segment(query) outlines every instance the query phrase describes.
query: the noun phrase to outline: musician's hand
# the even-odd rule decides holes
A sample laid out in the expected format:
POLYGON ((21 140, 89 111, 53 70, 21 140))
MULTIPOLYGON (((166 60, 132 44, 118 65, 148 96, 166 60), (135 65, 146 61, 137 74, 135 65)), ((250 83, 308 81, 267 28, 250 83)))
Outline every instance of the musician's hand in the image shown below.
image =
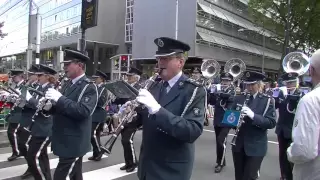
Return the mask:
POLYGON ((149 91, 145 89, 141 89, 139 92, 139 94, 137 98, 137 101, 142 104, 146 106, 147 107, 150 114, 154 114, 158 112, 161 107, 159 103, 157 102, 153 96, 149 91))
POLYGON ((14 89, 17 91, 19 97, 21 95, 21 91, 18 89, 14 89))
POLYGON ((129 105, 131 105, 131 101, 127 101, 125 104, 120 107, 119 112, 120 113, 121 113, 125 110, 126 110, 129 105))
POLYGON ((45 95, 45 99, 46 98, 50 100, 54 100, 53 101, 57 102, 62 95, 60 92, 52 88, 49 88, 46 93, 45 95))
POLYGON ((32 97, 32 96, 28 90, 27 89, 26 96, 26 100, 29 101, 32 97))
POLYGON ((249 107, 245 106, 246 107, 243 107, 241 111, 244 115, 249 117, 251 119, 255 118, 254 117, 254 113, 249 107))

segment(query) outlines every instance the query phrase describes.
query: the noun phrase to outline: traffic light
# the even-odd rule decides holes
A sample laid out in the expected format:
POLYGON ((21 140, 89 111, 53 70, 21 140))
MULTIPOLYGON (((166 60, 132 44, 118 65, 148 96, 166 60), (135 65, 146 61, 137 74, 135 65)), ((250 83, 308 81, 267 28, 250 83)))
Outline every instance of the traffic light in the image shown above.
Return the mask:
POLYGON ((121 71, 128 71, 129 58, 128 55, 122 55, 120 56, 121 66, 121 71))

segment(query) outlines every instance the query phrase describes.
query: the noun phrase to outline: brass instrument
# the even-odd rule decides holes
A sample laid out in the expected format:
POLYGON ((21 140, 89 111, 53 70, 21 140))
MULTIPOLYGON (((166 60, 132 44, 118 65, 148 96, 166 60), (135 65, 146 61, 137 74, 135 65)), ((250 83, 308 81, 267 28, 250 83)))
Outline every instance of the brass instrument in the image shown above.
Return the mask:
MULTIPOLYGON (((284 57, 282 65, 283 68, 286 73, 292 73, 290 72, 298 73, 299 76, 301 76, 305 74, 309 69, 310 65, 310 61, 307 55, 304 54, 300 52, 291 52, 284 57)), ((287 95, 287 98, 291 98, 289 99, 293 102, 297 102, 299 101, 301 97, 301 93, 297 94, 299 95, 287 95)), ((290 113, 294 114, 295 112, 295 107, 292 111, 289 107, 289 102, 287 105, 287 111, 290 113)))
POLYGON ((237 85, 235 89, 236 93, 237 94, 241 94, 241 90, 239 86, 240 86, 240 79, 243 75, 243 74, 246 70, 246 66, 244 62, 240 59, 238 58, 234 58, 227 61, 224 67, 224 72, 227 73, 231 74, 233 77, 233 82, 235 83, 237 80, 237 85))
MULTIPOLYGON (((118 114, 119 118, 119 124, 115 130, 111 137, 104 145, 100 147, 103 152, 109 154, 111 153, 113 146, 121 132, 124 127, 125 124, 130 122, 137 114, 135 110, 139 105, 140 107, 140 103, 138 103, 136 99, 131 101, 126 109, 118 114)), ((156 73, 149 79, 144 88, 148 90, 149 89, 153 86, 155 81, 161 73, 162 69, 160 69, 159 73, 156 73)))
MULTIPOLYGON (((241 113, 240 118, 238 122, 238 124, 235 131, 235 134, 232 139, 231 144, 232 145, 236 146, 234 145, 236 145, 237 136, 243 123, 244 123, 244 117, 243 113, 241 113)), ((246 96, 243 106, 242 107, 242 108, 246 106, 249 100, 251 95, 250 93, 246 93, 245 97, 246 96)))
POLYGON ((216 60, 212 59, 204 59, 202 64, 201 65, 201 71, 202 77, 199 77, 201 78, 197 80, 205 86, 210 86, 214 78, 218 76, 220 72, 221 67, 219 63, 216 60))

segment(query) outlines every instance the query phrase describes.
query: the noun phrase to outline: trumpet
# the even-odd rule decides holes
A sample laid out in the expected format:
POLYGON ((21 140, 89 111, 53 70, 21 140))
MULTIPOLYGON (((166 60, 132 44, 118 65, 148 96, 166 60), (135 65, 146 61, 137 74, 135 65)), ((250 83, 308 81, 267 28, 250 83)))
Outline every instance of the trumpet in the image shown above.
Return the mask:
MULTIPOLYGON (((119 123, 119 124, 115 130, 111 137, 104 145, 100 147, 103 152, 109 154, 111 153, 113 147, 125 124, 130 122, 137 114, 138 113, 134 110, 139 106, 140 106, 140 102, 139 104, 136 99, 131 101, 130 102, 127 108, 122 112, 119 113, 121 114, 118 114, 120 122, 119 123)), ((148 81, 145 85, 144 89, 150 90, 148 89, 152 88, 156 81, 156 80, 161 73, 162 69, 161 70, 160 68, 159 73, 155 73, 148 81)))
MULTIPOLYGON (((244 116, 241 112, 240 118, 238 122, 238 124, 235 131, 235 137, 234 135, 231 142, 232 143, 230 144, 235 146, 236 144, 237 136, 243 123, 244 123, 244 116)), ((246 93, 246 98, 242 107, 242 108, 245 107, 250 99, 251 94, 250 93, 246 93)))

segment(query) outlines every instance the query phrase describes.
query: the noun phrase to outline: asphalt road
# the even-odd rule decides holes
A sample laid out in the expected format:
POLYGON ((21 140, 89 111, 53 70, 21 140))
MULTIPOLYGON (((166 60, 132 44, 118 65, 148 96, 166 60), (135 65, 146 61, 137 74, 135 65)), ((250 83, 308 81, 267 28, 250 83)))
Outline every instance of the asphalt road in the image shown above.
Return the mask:
MULTIPOLYGON (((214 179, 221 180, 234 180, 234 171, 231 153, 230 143, 228 143, 227 157, 227 165, 221 173, 215 175, 213 167, 215 163, 215 137, 212 126, 210 127, 206 127, 206 129, 201 136, 196 142, 196 153, 194 166, 192 180, 210 180, 214 179)), ((123 150, 120 142, 118 139, 113 149, 112 154, 107 157, 106 156, 99 162, 91 162, 86 159, 92 154, 88 153, 83 160, 84 161, 83 166, 84 180, 138 180, 136 173, 129 174, 119 170, 119 169, 123 164, 123 150)), ((280 176, 278 160, 278 147, 276 137, 274 130, 269 130, 269 143, 268 152, 263 162, 261 170, 261 176, 259 180, 277 180, 280 176)), ((10 148, 2 148, 0 151, 0 179, 5 179, 16 180, 20 179, 19 175, 23 174, 27 167, 25 160, 21 158, 12 162, 7 162, 6 159, 10 154, 10 148)), ((138 155, 141 141, 141 132, 137 132, 134 141, 137 153, 138 155)), ((51 154, 50 155, 50 165, 53 173, 58 161, 57 157, 51 154)), ((102 142, 106 141, 109 137, 103 137, 102 142)), ((228 141, 229 142, 231 141, 232 135, 230 135, 228 141)))

